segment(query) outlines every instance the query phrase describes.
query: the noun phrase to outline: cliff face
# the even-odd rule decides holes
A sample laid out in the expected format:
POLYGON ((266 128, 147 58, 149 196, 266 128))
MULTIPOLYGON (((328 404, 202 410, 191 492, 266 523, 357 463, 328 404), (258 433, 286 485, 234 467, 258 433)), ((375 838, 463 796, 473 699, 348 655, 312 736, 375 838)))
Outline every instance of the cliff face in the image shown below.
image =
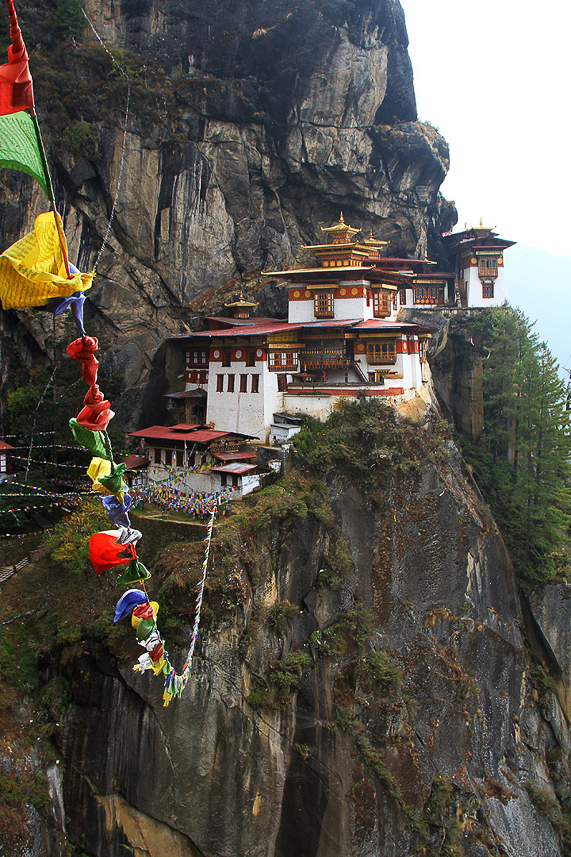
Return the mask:
MULTIPOLYGON (((91 854, 112 857, 131 847, 153 855, 237 855, 325 857, 341 854, 392 857, 425 853, 556 857, 562 853, 554 812, 544 807, 567 796, 569 746, 565 719, 552 692, 537 697, 522 636, 522 620, 512 569, 500 538, 452 445, 437 460, 424 465, 417 476, 392 475, 381 494, 364 490, 353 478, 330 474, 323 507, 313 503, 288 521, 280 507, 265 506, 266 527, 240 530, 243 545, 230 538, 223 524, 215 541, 207 613, 193 679, 182 699, 163 710, 157 679, 135 676, 127 659, 114 663, 103 648, 87 642, 86 651, 64 670, 71 680, 71 708, 63 715, 58 744, 65 760, 64 796, 68 836, 91 854), (382 676, 376 670, 373 652, 383 652, 382 676), (386 664, 401 671, 400 684, 386 664), (557 776, 546 759, 557 760, 557 776)), ((256 505, 248 514, 252 521, 260 520, 256 505)))
MULTIPOLYGON (((17 819, 15 808, 0 832, 0 847, 8 853, 56 857, 69 842, 79 854, 116 857, 130 851, 154 857, 236 855, 323 857, 414 857, 438 853, 452 857, 563 857, 569 834, 570 752, 568 725, 569 672, 567 588, 550 586, 522 602, 502 539, 459 454, 436 423, 395 419, 377 403, 348 405, 348 418, 324 429, 313 449, 306 439, 288 477, 238 505, 216 527, 193 677, 180 700, 163 709, 161 679, 132 672, 139 653, 128 619, 112 628, 113 606, 122 591, 109 578, 98 581, 40 562, 4 583, 0 608, 0 675, 5 682, 0 763, 2 798, 12 808, 18 794, 27 796, 17 819), (47 772, 52 822, 42 825, 39 771, 47 772)), ((143 533, 141 558, 154 569, 149 592, 160 600, 159 624, 176 665, 184 660, 194 614, 195 587, 203 555, 202 527, 135 517, 143 533)))
MULTIPOLYGON (((124 152, 122 129, 127 92, 124 77, 112 65, 88 27, 81 43, 68 43, 63 52, 37 8, 21 13, 32 56, 32 70, 72 256, 85 270, 93 265, 104 236, 123 165, 110 240, 98 264, 96 280, 88 301, 91 328, 103 334, 108 347, 102 370, 121 377, 123 397, 116 402, 124 428, 134 428, 157 348, 168 335, 184 330, 200 306, 217 310, 240 281, 248 282, 262 304, 268 304, 256 275, 299 258, 301 245, 318 240, 320 225, 330 225, 343 209, 347 220, 390 241, 394 255, 415 252, 439 255, 438 235, 454 223, 455 212, 437 192, 448 167, 447 145, 434 129, 417 121, 404 15, 397 0, 313 0, 269 2, 132 2, 88 2, 87 10, 98 32, 131 76, 131 99, 124 152)), ((5 176, 0 209, 4 247, 18 238, 45 205, 29 182, 5 176)), ((41 351, 52 328, 44 316, 19 315, 41 351)), ((266 311, 282 311, 272 292, 266 311)), ((5 326, 14 329, 14 314, 10 314, 5 326)))

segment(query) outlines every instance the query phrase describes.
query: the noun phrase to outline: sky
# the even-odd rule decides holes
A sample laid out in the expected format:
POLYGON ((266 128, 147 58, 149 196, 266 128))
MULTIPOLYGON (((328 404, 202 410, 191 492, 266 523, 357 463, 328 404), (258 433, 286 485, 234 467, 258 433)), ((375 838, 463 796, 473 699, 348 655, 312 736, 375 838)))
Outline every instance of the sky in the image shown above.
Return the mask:
POLYGON ((571 29, 571 4, 557 0, 545 0, 541 5, 525 0, 401 0, 407 23, 419 119, 435 125, 450 145, 451 167, 441 189, 444 197, 455 201, 459 217, 457 229, 479 224, 495 227, 501 236, 519 243, 505 254, 508 299, 528 315, 561 364, 571 368, 571 342, 561 307, 570 310, 571 280, 571 243, 569 206, 571 199, 571 134, 569 36, 571 29))

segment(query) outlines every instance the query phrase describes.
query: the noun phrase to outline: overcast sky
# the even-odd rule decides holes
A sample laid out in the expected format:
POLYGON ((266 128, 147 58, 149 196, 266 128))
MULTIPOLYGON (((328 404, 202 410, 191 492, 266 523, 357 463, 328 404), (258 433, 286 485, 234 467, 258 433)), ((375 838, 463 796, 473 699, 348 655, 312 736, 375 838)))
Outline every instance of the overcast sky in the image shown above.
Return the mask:
POLYGON ((463 0, 401 0, 408 27, 419 118, 437 126, 451 147, 451 169, 442 189, 445 196, 456 201, 460 226, 477 224, 482 216, 485 225, 497 226, 502 236, 558 254, 571 255, 568 212, 571 193, 570 61, 571 5, 567 0, 545 0, 540 4, 524 0, 478 0, 477 4, 463 0))
POLYGON ((495 226, 502 237, 516 241, 518 245, 505 253, 508 300, 523 310, 564 368, 571 369, 570 305, 571 291, 571 242, 569 209, 571 201, 571 63, 570 59, 571 3, 566 0, 546 0, 539 4, 524 0, 401 0, 407 23, 419 118, 438 127, 450 146, 451 169, 441 189, 445 197, 456 202, 459 218, 457 229, 478 224, 482 216, 484 226, 495 226))

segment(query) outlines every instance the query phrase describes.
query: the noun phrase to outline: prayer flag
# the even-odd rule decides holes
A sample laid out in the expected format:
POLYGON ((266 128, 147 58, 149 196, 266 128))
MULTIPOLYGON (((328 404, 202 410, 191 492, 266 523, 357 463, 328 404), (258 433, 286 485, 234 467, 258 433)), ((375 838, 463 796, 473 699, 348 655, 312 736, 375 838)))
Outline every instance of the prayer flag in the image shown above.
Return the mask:
POLYGON ((32 177, 39 183, 47 197, 49 198, 48 182, 42 161, 35 127, 32 119, 29 114, 24 111, 7 115, 0 114, 0 167, 21 171, 32 177))
POLYGON ((10 35, 11 43, 8 49, 8 62, 0 66, 0 116, 17 113, 26 109, 34 109, 33 85, 28 63, 28 57, 22 37, 12 0, 6 0, 10 19, 10 35))
POLYGON ((87 290, 92 284, 93 274, 77 274, 68 279, 65 270, 65 261, 57 225, 61 226, 61 220, 56 212, 49 212, 40 215, 36 218, 33 231, 0 254, 0 299, 4 309, 45 306, 50 298, 57 296, 67 296, 87 290))

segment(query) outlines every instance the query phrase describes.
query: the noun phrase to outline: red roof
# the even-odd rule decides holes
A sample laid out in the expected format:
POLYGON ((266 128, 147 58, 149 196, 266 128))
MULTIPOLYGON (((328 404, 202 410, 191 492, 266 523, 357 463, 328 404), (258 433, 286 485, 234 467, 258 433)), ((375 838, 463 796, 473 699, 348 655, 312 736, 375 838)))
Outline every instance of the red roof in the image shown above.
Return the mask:
POLYGON ((12 446, 1 440, 0 441, 0 450, 11 449, 15 449, 12 446))
POLYGON ((225 431, 219 431, 198 426, 191 426, 185 427, 180 425, 171 427, 155 426, 133 432, 128 436, 139 437, 152 440, 168 440, 176 442, 182 440, 188 441, 193 443, 208 444, 212 441, 227 437, 243 439, 252 439, 252 436, 241 433, 225 431))
POLYGON ((227 473, 237 475, 243 475, 249 473, 254 470, 256 470, 256 465, 241 464, 240 462, 235 462, 227 465, 215 466, 209 468, 210 471, 216 472, 227 473))
POLYGON ((143 456, 133 455, 128 456, 118 456, 117 459, 120 463, 124 463, 126 471, 138 469, 146 466, 150 463, 148 458, 143 456))
POLYGON ((219 431, 208 429, 193 428, 185 430, 172 430, 176 427, 153 426, 148 428, 136 431, 129 436, 155 439, 176 441, 179 440, 187 440, 200 443, 208 443, 214 440, 231 435, 231 432, 219 431))
POLYGON ((224 462, 255 459, 256 455, 252 453, 247 452, 215 452, 213 455, 214 458, 224 462))
POLYGON ((172 338, 183 339, 205 338, 228 337, 240 337, 260 335, 290 330, 294 327, 296 328, 300 326, 299 324, 293 325, 285 322, 271 324, 265 323, 246 325, 238 327, 225 328, 218 330, 198 331, 192 334, 178 335, 172 338))
POLYGON ((406 322, 392 321, 384 319, 369 319, 360 322, 354 325, 354 329, 361 329, 365 328, 370 329, 390 329, 413 328, 418 327, 418 325, 406 322))
POLYGON ((185 431, 192 431, 200 427, 200 424, 177 424, 169 428, 172 431, 178 431, 176 432, 185 431))

